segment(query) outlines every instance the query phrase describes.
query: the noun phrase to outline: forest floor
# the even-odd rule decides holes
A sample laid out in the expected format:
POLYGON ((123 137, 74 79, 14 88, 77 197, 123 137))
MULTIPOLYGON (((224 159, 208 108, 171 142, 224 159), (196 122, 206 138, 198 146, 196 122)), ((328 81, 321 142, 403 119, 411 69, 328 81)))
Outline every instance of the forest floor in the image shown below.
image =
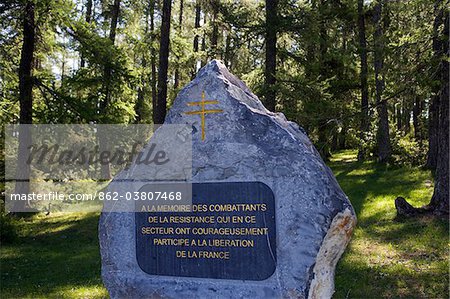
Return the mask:
MULTIPOLYGON (((416 167, 390 167, 380 166, 372 162, 358 163, 355 158, 355 151, 343 151, 335 155, 329 164, 343 189, 350 198, 358 217, 358 224, 352 240, 336 270, 336 298, 448 298, 449 276, 448 248, 449 244, 449 224, 445 221, 428 218, 413 219, 400 222, 395 221, 394 199, 398 196, 406 197, 413 205, 419 206, 428 202, 433 192, 432 178, 430 172, 421 170, 416 167)), ((102 284, 100 276, 100 258, 97 235, 98 214, 73 214, 36 215, 31 218, 19 220, 15 224, 19 234, 18 238, 11 244, 2 244, 0 250, 0 266, 1 278, 0 293, 2 298, 103 298, 108 296, 102 284)))
POLYGON ((351 201, 358 218, 358 223, 351 242, 336 270, 336 292, 334 298, 449 298, 449 225, 447 221, 429 218, 410 219, 400 222, 395 220, 396 213, 394 199, 398 196, 402 196, 415 206, 421 206, 428 203, 433 193, 433 182, 431 173, 416 167, 388 167, 379 165, 373 162, 356 162, 356 151, 345 151, 334 155, 329 164, 343 189, 351 201))

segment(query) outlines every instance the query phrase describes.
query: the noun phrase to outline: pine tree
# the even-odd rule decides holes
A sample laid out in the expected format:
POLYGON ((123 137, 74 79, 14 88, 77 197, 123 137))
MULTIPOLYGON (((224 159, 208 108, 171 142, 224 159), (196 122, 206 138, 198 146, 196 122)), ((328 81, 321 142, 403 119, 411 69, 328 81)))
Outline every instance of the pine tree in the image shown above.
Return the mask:
POLYGON ((266 0, 266 26, 265 31, 266 37, 265 41, 266 45, 265 58, 265 105, 267 109, 274 112, 276 108, 276 91, 275 87, 276 81, 276 73, 277 43, 277 10, 278 0, 266 0))
POLYGON ((159 62, 157 89, 158 92, 157 97, 156 107, 153 107, 153 120, 155 124, 163 124, 166 116, 167 102, 167 78, 168 68, 169 52, 170 30, 171 6, 171 0, 163 0, 162 12, 161 33, 160 41, 159 62))

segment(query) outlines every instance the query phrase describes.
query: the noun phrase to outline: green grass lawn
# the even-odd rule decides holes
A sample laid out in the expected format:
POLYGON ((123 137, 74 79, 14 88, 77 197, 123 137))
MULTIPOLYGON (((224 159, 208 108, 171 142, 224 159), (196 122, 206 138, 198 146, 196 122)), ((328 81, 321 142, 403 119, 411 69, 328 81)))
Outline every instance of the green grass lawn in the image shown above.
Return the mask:
POLYGON ((1 280, 0 298, 102 298, 107 297, 107 292, 101 283, 100 272, 101 266, 97 235, 98 214, 74 213, 66 214, 61 213, 48 216, 40 215, 18 221, 19 237, 13 244, 2 244, 0 252, 1 280))
MULTIPOLYGON (((433 191, 431 173, 416 168, 379 166, 371 162, 360 163, 355 161, 355 151, 345 151, 335 155, 329 164, 342 187, 351 200, 358 217, 358 225, 354 233, 353 238, 336 271, 336 298, 448 298, 449 274, 448 261, 449 229, 448 222, 429 218, 416 219, 399 222, 394 221, 395 214, 394 199, 398 196, 402 196, 418 207, 428 202, 433 191)), ((19 233, 18 239, 11 244, 2 244, 0 251, 1 282, 0 291, 1 298, 107 298, 107 293, 102 284, 100 276, 100 257, 98 248, 97 231, 98 214, 53 214, 49 216, 40 215, 18 221, 17 226, 19 233)))
POLYGON ((336 270, 336 289, 335 298, 449 298, 449 265, 448 261, 449 225, 447 221, 427 218, 415 219, 398 222, 394 220, 396 214, 394 200, 397 196, 403 196, 413 205, 420 206, 428 203, 433 192, 432 175, 418 168, 381 166, 371 162, 360 163, 356 161, 356 151, 346 151, 335 155, 329 164, 343 189, 350 199, 357 213, 358 221, 352 240, 336 270))

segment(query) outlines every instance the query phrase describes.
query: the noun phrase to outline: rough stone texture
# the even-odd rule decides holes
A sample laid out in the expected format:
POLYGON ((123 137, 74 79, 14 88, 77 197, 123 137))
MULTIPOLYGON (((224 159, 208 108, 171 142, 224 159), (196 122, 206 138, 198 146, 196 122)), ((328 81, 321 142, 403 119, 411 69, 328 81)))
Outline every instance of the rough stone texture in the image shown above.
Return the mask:
POLYGON ((356 224, 356 219, 350 209, 346 209, 342 212, 339 212, 334 218, 328 231, 323 241, 316 259, 316 263, 313 270, 314 276, 310 288, 308 297, 309 299, 318 298, 331 298, 334 292, 334 271, 338 261, 350 240, 353 229, 356 224))
MULTIPOLYGON (((268 185, 273 191, 275 196, 277 235, 277 269, 269 279, 262 281, 221 280, 197 278, 152 276, 144 273, 136 263, 134 213, 102 213, 99 226, 99 232, 102 260, 102 274, 103 280, 112 298, 308 298, 326 298, 332 295, 334 288, 334 267, 348 242, 356 219, 352 206, 333 175, 301 128, 296 124, 287 120, 282 113, 272 113, 266 110, 260 101, 243 83, 229 72, 221 62, 214 60, 200 70, 196 78, 179 93, 166 119, 166 124, 186 123, 193 126, 193 149, 192 156, 193 166, 192 181, 197 182, 218 182, 259 181, 268 185), (194 110, 185 103, 200 100, 203 90, 208 100, 218 100, 220 104, 212 105, 207 109, 223 109, 222 113, 206 115, 206 140, 201 140, 200 116, 183 113, 194 110)), ((118 177, 132 177, 138 167, 141 174, 146 172, 140 165, 122 173, 118 177)))

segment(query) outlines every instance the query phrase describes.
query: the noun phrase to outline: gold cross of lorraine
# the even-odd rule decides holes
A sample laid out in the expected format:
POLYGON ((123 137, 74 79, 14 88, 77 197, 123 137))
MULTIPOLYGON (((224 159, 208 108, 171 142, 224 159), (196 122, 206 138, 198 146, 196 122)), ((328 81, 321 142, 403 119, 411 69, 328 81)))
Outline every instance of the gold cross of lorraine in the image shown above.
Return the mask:
POLYGON ((203 90, 202 95, 202 99, 201 101, 193 102, 189 102, 188 101, 187 106, 201 106, 201 110, 197 111, 195 111, 185 112, 185 114, 193 115, 198 114, 200 114, 201 118, 202 138, 201 136, 202 141, 205 140, 205 115, 207 114, 224 112, 220 109, 215 109, 205 110, 205 105, 212 104, 218 104, 219 102, 215 100, 211 100, 205 101, 205 94, 203 90))

